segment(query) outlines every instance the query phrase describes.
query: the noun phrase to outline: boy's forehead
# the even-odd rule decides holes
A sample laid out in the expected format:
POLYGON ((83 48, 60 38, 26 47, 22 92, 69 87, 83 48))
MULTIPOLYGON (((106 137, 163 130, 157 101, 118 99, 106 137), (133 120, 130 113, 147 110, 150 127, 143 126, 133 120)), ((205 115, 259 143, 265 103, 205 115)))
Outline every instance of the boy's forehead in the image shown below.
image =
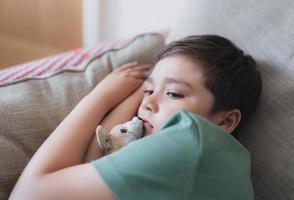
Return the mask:
MULTIPOLYGON (((191 89, 193 89, 193 86, 191 85, 192 84, 184 80, 180 79, 173 78, 171 77, 165 77, 164 76, 163 81, 166 84, 170 84, 172 83, 180 85, 187 87, 191 89)), ((154 81, 153 77, 147 77, 145 81, 148 83, 149 83, 153 84, 154 82, 154 81)))
POLYGON ((174 57, 168 57, 161 60, 157 63, 152 71, 152 72, 146 80, 146 82, 151 83, 153 83, 157 81, 164 81, 168 83, 177 83, 182 84, 188 87, 190 87, 196 84, 198 85, 199 84, 204 83, 203 69, 200 63, 196 63, 190 59, 181 56, 178 56, 174 57))

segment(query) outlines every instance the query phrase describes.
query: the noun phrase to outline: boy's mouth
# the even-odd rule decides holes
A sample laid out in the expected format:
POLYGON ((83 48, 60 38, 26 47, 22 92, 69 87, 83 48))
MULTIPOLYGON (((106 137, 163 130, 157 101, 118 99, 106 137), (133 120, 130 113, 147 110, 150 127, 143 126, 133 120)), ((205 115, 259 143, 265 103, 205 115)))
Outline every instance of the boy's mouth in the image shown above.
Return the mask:
POLYGON ((145 129, 149 129, 154 127, 147 121, 143 121, 143 125, 145 129))
POLYGON ((145 129, 148 128, 146 129, 150 128, 148 129, 153 128, 153 125, 148 121, 140 117, 138 118, 141 119, 143 121, 143 125, 145 129))

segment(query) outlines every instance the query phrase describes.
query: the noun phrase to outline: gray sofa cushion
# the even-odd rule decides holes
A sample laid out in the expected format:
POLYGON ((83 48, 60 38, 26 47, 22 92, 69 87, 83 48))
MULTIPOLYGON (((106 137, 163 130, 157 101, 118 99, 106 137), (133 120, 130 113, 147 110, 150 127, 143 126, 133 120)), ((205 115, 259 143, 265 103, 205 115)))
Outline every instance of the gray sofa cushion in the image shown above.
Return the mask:
POLYGON ((36 79, 24 79, 15 83, 0 87, 0 117, 1 115, 0 125, 0 199, 7 199, 9 194, 22 170, 37 149, 48 136, 83 97, 94 88, 96 84, 115 68, 121 65, 135 60, 141 63, 152 63, 155 57, 164 44, 164 38, 157 34, 145 34, 136 37, 126 45, 118 49, 111 49, 96 57, 83 63, 74 69, 67 69, 46 78, 36 79))
POLYGON ((294 28, 294 1, 290 0, 262 0, 258 1, 254 0, 229 0, 225 1, 203 0, 190 0, 178 24, 173 27, 168 42, 192 34, 216 34, 227 37, 248 53, 252 55, 257 61, 262 75, 263 83, 263 91, 258 109, 254 116, 240 132, 239 140, 251 151, 252 157, 252 177, 255 190, 255 195, 257 200, 263 200, 294 199, 294 28))

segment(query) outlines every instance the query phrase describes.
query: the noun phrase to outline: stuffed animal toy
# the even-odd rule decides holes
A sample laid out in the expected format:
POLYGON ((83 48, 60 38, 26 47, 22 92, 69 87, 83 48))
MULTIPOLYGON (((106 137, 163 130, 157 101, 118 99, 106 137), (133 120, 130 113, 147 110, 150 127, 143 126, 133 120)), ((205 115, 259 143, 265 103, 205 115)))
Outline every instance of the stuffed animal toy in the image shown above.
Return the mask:
POLYGON ((133 119, 122 124, 119 124, 115 126, 109 131, 99 125, 96 129, 96 135, 99 146, 104 150, 105 155, 109 154, 119 149, 133 141, 142 137, 144 132, 143 127, 143 121, 141 120, 137 117, 133 117, 133 119))

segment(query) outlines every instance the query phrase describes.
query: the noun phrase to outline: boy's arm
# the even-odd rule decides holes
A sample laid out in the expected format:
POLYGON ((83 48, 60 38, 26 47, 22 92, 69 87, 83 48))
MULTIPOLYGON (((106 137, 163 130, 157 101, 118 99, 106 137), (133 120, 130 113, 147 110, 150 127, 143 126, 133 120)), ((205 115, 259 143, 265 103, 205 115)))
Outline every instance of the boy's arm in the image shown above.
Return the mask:
MULTIPOLYGON (((132 117, 136 115, 140 104, 143 98, 143 86, 142 86, 138 89, 131 95, 117 106, 108 114, 103 118, 101 125, 108 130, 110 130, 114 125, 123 123, 127 121, 132 119, 132 117)), ((96 134, 94 134, 92 138, 92 140, 89 146, 89 148, 85 157, 84 163, 91 162, 89 161, 95 160, 102 156, 103 154, 102 150, 98 147, 98 143, 96 138, 96 134)))
POLYGON ((83 98, 73 110, 61 123, 39 148, 30 161, 24 170, 11 194, 11 199, 93 199, 95 196, 98 199, 112 199, 112 195, 94 169, 90 164, 82 164, 97 125, 108 112, 143 84, 145 74, 148 67, 141 66, 135 63, 131 63, 123 66, 115 70, 103 79, 87 96, 83 98), (112 97, 117 94, 116 98, 112 97), (92 184, 92 188, 88 186, 92 184))

